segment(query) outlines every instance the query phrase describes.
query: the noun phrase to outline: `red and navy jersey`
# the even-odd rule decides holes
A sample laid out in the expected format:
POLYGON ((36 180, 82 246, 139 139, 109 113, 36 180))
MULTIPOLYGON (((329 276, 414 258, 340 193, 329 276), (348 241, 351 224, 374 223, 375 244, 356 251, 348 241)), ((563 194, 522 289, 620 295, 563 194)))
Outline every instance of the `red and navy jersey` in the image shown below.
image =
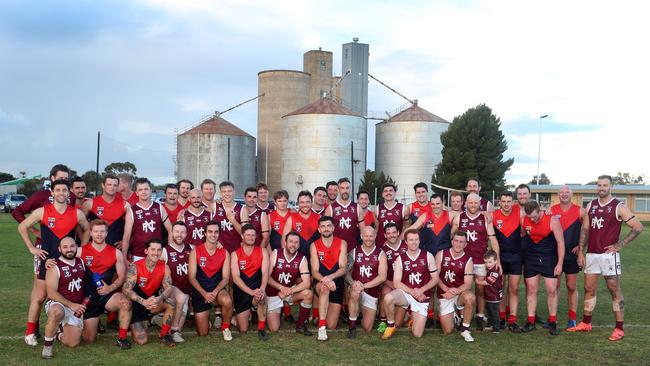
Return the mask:
POLYGON ((565 260, 569 258, 577 258, 576 254, 572 253, 572 250, 579 244, 579 240, 582 223, 581 211, 581 207, 572 203, 567 211, 563 211, 559 203, 550 207, 551 216, 559 216, 561 225, 563 230, 563 236, 565 244, 565 260))
POLYGON ((375 215, 373 211, 368 208, 364 217, 363 221, 366 226, 370 226, 374 227, 375 217, 375 215))
POLYGON ((484 287, 485 295, 485 300, 488 302, 500 302, 503 298, 503 276, 497 271, 496 266, 491 269, 487 269, 487 273, 485 279, 488 285, 484 287))
POLYGON ((135 262, 137 280, 134 289, 135 292, 146 299, 158 292, 162 287, 162 283, 164 278, 166 265, 163 261, 159 260, 154 267, 153 271, 150 273, 146 266, 146 257, 135 262))
POLYGON ((339 269, 339 257, 341 253, 342 245, 342 239, 337 237, 333 237, 331 245, 329 247, 325 245, 321 237, 312 244, 316 250, 319 261, 319 273, 324 276, 326 276, 335 272, 339 269))
POLYGON ((305 219, 300 212, 292 212, 291 217, 292 229, 299 233, 300 237, 300 246, 299 251, 306 256, 309 255, 309 247, 316 239, 320 238, 320 234, 318 231, 318 221, 320 216, 312 211, 310 211, 309 216, 305 219))
POLYGON ((256 231, 255 245, 260 247, 262 240, 262 216, 265 212, 256 207, 253 212, 249 212, 249 221, 254 227, 256 231))
POLYGON ((521 234, 521 224, 520 209, 518 205, 513 205, 512 211, 507 215, 503 213, 500 209, 493 212, 493 219, 492 223, 495 230, 495 235, 499 245, 500 255, 502 259, 514 259, 521 258, 522 253, 521 234))
POLYGON ((241 279, 250 287, 252 283, 257 283, 261 277, 263 261, 263 249, 259 246, 254 246, 250 254, 246 254, 244 247, 240 246, 235 252, 237 256, 238 265, 241 279))
MULTIPOLYGON (((275 250, 276 256, 270 276, 276 282, 285 287, 293 287, 301 277, 300 268, 301 263, 307 259, 300 251, 296 252, 292 258, 288 258, 284 249, 278 249, 280 250, 275 250)), ((277 296, 279 292, 277 289, 267 284, 266 291, 267 296, 277 296)))
MULTIPOLYGON (((457 257, 454 256, 450 249, 444 249, 441 255, 442 258, 439 271, 439 281, 447 287, 450 288, 459 288, 464 284, 466 267, 471 260, 471 257, 465 252, 461 255, 457 257)), ((437 298, 442 299, 445 292, 439 285, 437 288, 437 298)))
MULTIPOLYGON (((429 270, 428 252, 424 250, 418 250, 418 253, 415 258, 411 258, 407 252, 401 254, 398 260, 400 260, 402 268, 402 278, 401 282, 408 287, 412 289, 417 289, 425 286, 431 279, 431 274, 429 270)), ((433 289, 429 289, 424 293, 427 298, 427 302, 431 295, 432 295, 433 289)))
POLYGON ((188 277, 188 263, 192 249, 191 245, 184 244, 182 248, 178 250, 172 245, 167 245, 164 249, 167 254, 167 264, 170 269, 170 275, 172 280, 172 284, 185 294, 189 294, 191 287, 188 277))
MULTIPOLYGON (((45 190, 40 190, 34 193, 22 203, 13 210, 12 210, 11 214, 18 223, 20 223, 26 219, 26 215, 41 207, 45 206, 47 204, 52 204, 54 201, 51 189, 43 189, 45 190)), ((68 198, 68 203, 75 202, 76 198, 74 193, 70 192, 70 196, 68 198)))
POLYGON ((386 240, 384 233, 384 226, 388 223, 395 223, 399 232, 401 232, 403 228, 403 215, 404 207, 402 203, 397 202, 390 208, 386 207, 385 203, 378 204, 376 214, 379 225, 377 229, 377 245, 382 246, 386 240))
POLYGON ((477 213, 476 216, 472 217, 466 212, 462 212, 459 216, 459 229, 467 232, 468 239, 468 243, 464 251, 472 258, 474 264, 483 264, 484 262, 483 256, 487 250, 487 238, 488 238, 486 226, 486 217, 481 213, 477 213))
POLYGON ((211 255, 208 251, 205 244, 202 244, 196 247, 195 252, 197 266, 196 277, 197 281, 205 291, 212 291, 216 288, 223 278, 223 268, 227 254, 226 248, 217 248, 211 255))
POLYGON ((43 206, 43 213, 40 225, 41 237, 41 249, 48 252, 48 258, 58 258, 60 255, 58 247, 61 240, 65 237, 75 237, 75 230, 78 225, 77 209, 72 206, 67 205, 63 213, 58 212, 54 204, 47 204, 43 206))
POLYGON ((603 205, 601 205, 598 199, 594 199, 587 208, 590 226, 589 228, 588 247, 587 253, 605 253, 607 246, 617 243, 620 235, 622 221, 617 216, 618 206, 622 203, 613 197, 610 201, 603 205))
POLYGON ((426 250, 435 256, 436 252, 451 247, 451 223, 448 211, 442 209, 440 216, 436 216, 432 211, 424 214, 428 216, 427 217, 425 224, 419 231, 420 239, 420 248, 426 250))
POLYGON ((56 258, 56 266, 59 276, 58 286, 57 290, 65 299, 74 303, 81 304, 83 301, 85 296, 84 287, 84 279, 86 278, 85 267, 83 261, 76 258, 72 260, 72 265, 66 262, 60 258, 56 258))
POLYGON ((79 256, 89 270, 94 273, 100 275, 102 280, 107 284, 111 284, 116 271, 117 255, 117 249, 111 245, 107 245, 101 250, 97 250, 91 242, 81 247, 79 256))
MULTIPOLYGON (((213 219, 220 223, 220 227, 219 242, 231 253, 240 247, 242 238, 239 232, 235 228, 226 215, 226 209, 223 205, 223 203, 217 203, 213 219)), ((241 214, 243 207, 241 204, 235 202, 234 206, 232 209, 234 213, 235 219, 241 225, 241 214)))
POLYGON ((207 224, 212 218, 212 214, 209 210, 202 209, 198 216, 188 209, 183 212, 183 220, 186 225, 187 229, 187 239, 190 245, 198 246, 204 242, 205 232, 207 224))
POLYGON ((349 251, 351 251, 358 244, 357 239, 359 237, 358 216, 358 208, 357 204, 351 201, 346 205, 341 204, 337 199, 331 205, 332 215, 334 222, 334 236, 345 240, 349 251))
POLYGON ((113 245, 117 242, 121 242, 124 233, 125 215, 126 210, 124 201, 120 195, 117 193, 111 202, 107 202, 101 194, 93 199, 92 206, 88 214, 88 219, 91 220, 98 218, 108 222, 108 234, 106 240, 107 243, 113 245))
POLYGON ((131 192, 133 193, 125 200, 129 203, 129 205, 133 206, 137 204, 139 201, 139 199, 135 192, 131 192))
MULTIPOLYGON (((480 197, 479 211, 482 212, 486 212, 488 209, 489 205, 489 201, 486 199, 482 197, 480 197)), ((466 209, 466 197, 465 200, 463 201, 463 205, 462 207, 464 212, 466 209)))
POLYGON ((386 255, 387 259, 387 280, 392 282, 394 273, 394 263, 397 258, 402 254, 407 252, 408 247, 405 241, 400 241, 396 248, 392 248, 389 242, 385 242, 384 247, 383 245, 383 250, 386 255))
POLYGON ((275 211, 275 206, 273 202, 267 202, 267 204, 264 208, 259 205, 259 203, 256 203, 257 208, 268 215, 269 214, 274 211, 275 211))
POLYGON ((416 222, 417 220, 421 215, 432 214, 432 208, 429 202, 426 202, 424 205, 417 201, 410 203, 409 207, 410 209, 410 218, 412 223, 416 222))
POLYGON ((169 219, 172 223, 178 220, 179 213, 183 210, 183 209, 182 205, 178 204, 177 205, 175 209, 170 209, 164 202, 162 205, 166 212, 169 219))
POLYGON ((162 211, 161 204, 152 201, 148 208, 144 208, 138 203, 131 207, 133 217, 133 221, 130 251, 133 256, 145 257, 145 246, 148 241, 154 239, 162 240, 163 221, 162 220, 162 211))
POLYGON ((274 210, 269 214, 270 234, 270 238, 269 238, 271 249, 277 249, 281 248, 281 239, 283 234, 284 226, 287 220, 290 216, 291 211, 287 211, 287 212, 283 217, 278 210, 274 210))
POLYGON ((527 235, 524 236, 525 256, 529 258, 556 258, 558 254, 557 251, 557 243, 553 232, 551 228, 551 215, 543 211, 539 211, 541 216, 538 222, 534 222, 529 218, 526 215, 523 220, 523 229, 527 235))
MULTIPOLYGON (((352 272, 352 276, 353 280, 358 281, 365 284, 375 279, 379 274, 380 257, 385 254, 376 244, 373 249, 367 254, 362 244, 352 250, 353 263, 352 272)), ((378 298, 381 292, 382 283, 374 287, 364 289, 365 294, 378 298)))

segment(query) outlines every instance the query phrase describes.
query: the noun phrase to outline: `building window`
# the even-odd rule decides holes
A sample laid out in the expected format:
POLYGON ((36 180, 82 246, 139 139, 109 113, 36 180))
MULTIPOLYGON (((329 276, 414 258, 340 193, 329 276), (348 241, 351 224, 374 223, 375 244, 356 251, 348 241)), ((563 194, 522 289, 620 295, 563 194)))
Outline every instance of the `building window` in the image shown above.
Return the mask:
POLYGON ((320 61, 320 70, 324 71, 325 69, 326 71, 326 62, 324 61, 320 61))
POLYGON ((637 212, 650 212, 650 195, 636 195, 635 198, 635 204, 634 211, 637 212))

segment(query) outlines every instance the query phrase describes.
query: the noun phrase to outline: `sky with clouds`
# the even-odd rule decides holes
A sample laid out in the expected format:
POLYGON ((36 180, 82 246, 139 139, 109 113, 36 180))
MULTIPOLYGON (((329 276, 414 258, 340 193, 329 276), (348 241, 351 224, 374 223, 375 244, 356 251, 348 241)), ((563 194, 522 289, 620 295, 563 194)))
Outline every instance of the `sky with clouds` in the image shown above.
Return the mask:
MULTIPOLYGON (((334 74, 341 74, 341 45, 356 37, 370 45, 370 72, 409 97, 419 99, 419 105, 448 120, 483 102, 499 117, 509 145, 507 156, 516 159, 506 178, 513 184, 531 180, 536 171, 539 115, 549 114, 542 126, 541 169, 556 183, 585 183, 600 174, 620 171, 649 175, 645 146, 650 136, 646 103, 650 81, 650 48, 646 47, 650 26, 646 19, 650 5, 641 1, 328 1, 211 1, 207 0, 69 1, 4 0, 0 5, 0 172, 45 174, 52 165, 61 161, 81 173, 95 168, 96 131, 102 130, 101 168, 112 161, 133 161, 138 167, 138 173, 160 183, 173 180, 174 129, 187 127, 213 111, 225 109, 257 94, 257 72, 267 69, 302 69, 302 53, 320 47, 334 52, 334 74)), ((393 111, 405 101, 370 80, 369 89, 369 111, 393 111)), ((254 101, 223 116, 252 135, 256 135, 257 109, 254 101)), ((369 122, 368 168, 374 167, 374 126, 369 122)))

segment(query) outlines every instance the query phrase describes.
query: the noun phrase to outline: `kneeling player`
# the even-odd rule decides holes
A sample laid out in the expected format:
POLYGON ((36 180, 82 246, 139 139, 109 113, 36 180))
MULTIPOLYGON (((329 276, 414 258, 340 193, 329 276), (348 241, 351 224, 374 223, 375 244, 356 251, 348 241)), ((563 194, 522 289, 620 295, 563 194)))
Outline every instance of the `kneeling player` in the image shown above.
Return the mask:
POLYGON ((171 347, 176 346, 169 332, 173 318, 175 306, 164 301, 171 296, 173 286, 169 267, 160 259, 162 254, 162 245, 160 239, 152 239, 145 244, 145 258, 141 259, 130 264, 126 281, 123 287, 123 293, 133 302, 132 309, 131 330, 135 342, 141 345, 146 344, 148 340, 147 329, 147 320, 154 314, 163 312, 163 323, 159 336, 162 343, 171 347), (154 295, 160 293, 159 297, 154 295))
POLYGON ((311 278, 306 257, 299 251, 301 238, 298 232, 291 231, 284 236, 285 247, 273 251, 270 256, 269 280, 266 288, 267 302, 267 319, 270 331, 276 332, 280 326, 280 313, 285 302, 289 304, 300 301, 299 317, 296 323, 296 332, 308 336, 312 335, 306 324, 312 306, 313 294, 311 287, 311 278), (301 282, 297 283, 300 278, 301 282))
POLYGON ((385 253, 375 244, 376 234, 375 229, 369 225, 363 228, 361 235, 362 239, 362 244, 351 251, 348 259, 351 264, 351 270, 346 277, 346 281, 349 286, 349 297, 348 301, 349 315, 349 325, 348 338, 356 338, 356 325, 360 304, 362 315, 362 327, 367 332, 372 328, 375 318, 377 310, 378 299, 381 292, 381 287, 386 279, 387 269, 387 262, 385 253))
POLYGON ((258 333, 259 339, 264 341, 269 340, 265 330, 266 324, 266 295, 265 291, 268 279, 269 259, 267 251, 259 246, 255 246, 256 231, 254 226, 250 224, 245 224, 241 227, 243 240, 240 247, 232 253, 231 270, 234 285, 233 290, 234 305, 238 329, 243 333, 247 332, 249 324, 249 318, 251 314, 251 308, 257 307, 258 323, 258 333))
POLYGON ((419 234, 417 230, 412 229, 405 231, 405 238, 408 248, 407 252, 400 255, 394 263, 394 284, 396 288, 384 297, 383 303, 386 308, 388 325, 382 335, 382 339, 389 339, 396 331, 394 315, 396 305, 405 308, 410 306, 412 313, 412 334, 418 338, 422 336, 425 328, 430 297, 433 289, 438 282, 438 276, 433 275, 437 271, 434 256, 427 251, 420 249, 419 234))
POLYGON ((192 300, 197 332, 200 337, 208 334, 210 326, 210 308, 220 306, 223 318, 221 326, 224 341, 232 341, 232 335, 230 329, 230 323, 232 319, 233 304, 232 299, 227 289, 230 277, 230 254, 218 243, 219 231, 219 223, 211 220, 206 226, 205 236, 206 242, 193 249, 189 257, 188 268, 188 279, 193 288, 192 295, 192 300))

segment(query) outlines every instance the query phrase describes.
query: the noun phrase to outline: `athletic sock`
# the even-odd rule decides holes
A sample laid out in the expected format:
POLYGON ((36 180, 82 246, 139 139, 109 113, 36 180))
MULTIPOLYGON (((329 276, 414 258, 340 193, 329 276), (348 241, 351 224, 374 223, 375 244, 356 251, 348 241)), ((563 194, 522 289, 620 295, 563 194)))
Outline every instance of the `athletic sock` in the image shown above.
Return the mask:
POLYGON ((118 312, 109 312, 107 316, 107 324, 109 324, 114 321, 117 317, 118 312))
POLYGON ((53 337, 44 337, 44 346, 52 346, 55 338, 53 337))
POLYGON ((168 334, 170 329, 170 325, 164 324, 161 326, 161 330, 159 334, 160 337, 163 337, 168 334))
POLYGON ((350 317, 348 321, 349 328, 352 329, 356 328, 356 326, 357 318, 352 319, 352 317, 350 317))
POLYGON ((591 324, 592 320, 592 315, 583 315, 583 319, 582 322, 586 324, 591 324))
POLYGON ((511 314, 508 317, 508 324, 512 324, 516 323, 516 316, 511 314))
POLYGON ((481 313, 477 313, 476 315, 476 319, 477 318, 485 319, 485 315, 481 313))
POLYGON ((222 331, 230 328, 230 323, 228 322, 222 322, 222 323, 221 327, 222 331))
POLYGON ((319 328, 322 327, 326 327, 327 323, 326 319, 322 319, 320 320, 319 321, 319 328))
POLYGON ((395 326, 395 322, 393 321, 387 321, 388 328, 389 327, 394 328, 395 326))
POLYGON ((380 322, 387 322, 387 317, 385 316, 380 316, 380 322))
POLYGON ((283 308, 283 314, 286 318, 287 317, 291 315, 291 307, 287 304, 285 304, 283 308))
POLYGON ((504 310, 503 312, 499 312, 499 316, 500 320, 506 320, 506 313, 504 310))
POLYGON ((550 324, 551 323, 556 323, 557 319, 556 315, 550 315, 548 320, 550 324))
POLYGON ((505 310, 506 314, 510 315, 508 314, 510 314, 510 307, 507 305, 506 304, 505 310))
POLYGON ((535 324, 536 317, 535 316, 535 315, 531 316, 528 316, 527 318, 527 322, 531 324, 535 324))
POLYGON ((127 328, 119 328, 118 333, 118 338, 121 339, 125 339, 127 338, 128 330, 127 328))
POLYGON ((306 308, 301 305, 299 309, 298 320, 296 324, 297 329, 298 328, 303 326, 307 320, 311 309, 310 308, 306 308))
POLYGON ((577 315, 575 311, 571 310, 568 311, 568 316, 569 320, 574 320, 575 322, 576 318, 576 314, 577 315))
POLYGON ((258 322, 258 331, 265 330, 266 326, 266 321, 260 320, 258 322))
POLYGON ((470 324, 465 323, 461 323, 461 327, 462 331, 469 330, 470 326, 470 324))
POLYGON ((624 322, 622 321, 616 321, 616 325, 615 328, 620 330, 622 331, 624 330, 623 327, 624 322))
POLYGON ((27 322, 26 325, 26 329, 25 336, 35 333, 37 327, 36 322, 27 322))
POLYGON ((427 311, 427 319, 433 319, 434 317, 434 310, 433 308, 429 308, 427 311))
POLYGON ((313 308, 312 311, 312 317, 315 319, 319 319, 319 309, 317 308, 313 308))

